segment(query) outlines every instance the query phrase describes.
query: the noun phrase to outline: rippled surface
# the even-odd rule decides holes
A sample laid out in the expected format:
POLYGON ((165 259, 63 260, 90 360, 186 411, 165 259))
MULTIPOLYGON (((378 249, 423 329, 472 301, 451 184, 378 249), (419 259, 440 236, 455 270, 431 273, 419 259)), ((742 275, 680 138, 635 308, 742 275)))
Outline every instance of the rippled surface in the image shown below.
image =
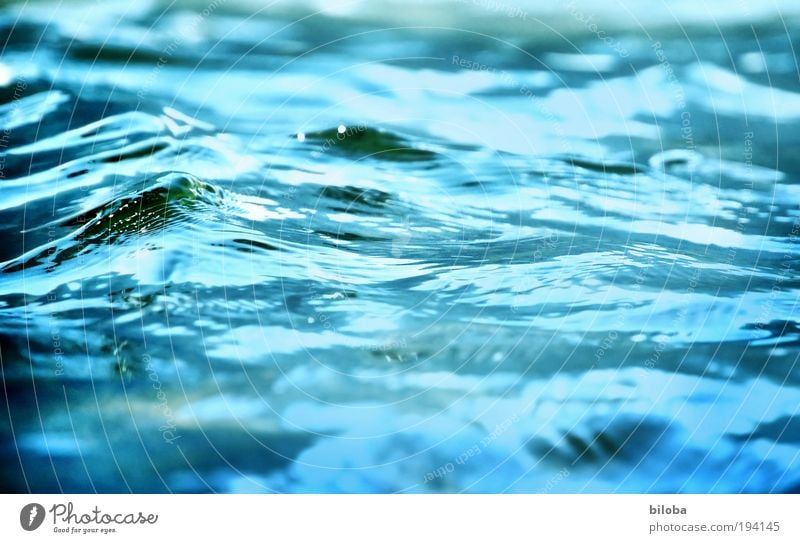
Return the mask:
POLYGON ((3 53, 0 59, 0 232, 0 349, 7 416, 2 417, 1 483, 5 491, 292 492, 794 492, 800 491, 800 327, 798 323, 800 90, 790 2, 782 19, 756 5, 754 14, 709 1, 706 20, 680 1, 671 13, 639 11, 641 27, 597 3, 558 9, 523 2, 499 11, 479 2, 430 2, 415 15, 375 2, 313 14, 315 3, 268 8, 221 2, 54 7, 47 2, 7 8, 0 17, 3 53), (592 12, 606 41, 580 21, 592 12))

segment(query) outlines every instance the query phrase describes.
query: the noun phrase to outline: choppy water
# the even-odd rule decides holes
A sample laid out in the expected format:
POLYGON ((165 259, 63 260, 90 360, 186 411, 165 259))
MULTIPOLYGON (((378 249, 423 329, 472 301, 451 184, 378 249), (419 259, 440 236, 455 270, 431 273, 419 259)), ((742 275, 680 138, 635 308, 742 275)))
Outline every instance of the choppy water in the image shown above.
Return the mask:
POLYGON ((35 3, 6 7, 0 18, 0 152, 0 347, 4 396, 0 480, 5 491, 290 492, 797 492, 800 488, 800 330, 799 311, 800 157, 797 8, 781 2, 781 17, 759 5, 688 1, 627 11, 588 2, 538 7, 537 3, 431 2, 423 4, 341 3, 314 15, 315 3, 272 6, 222 0, 179 4, 35 3))

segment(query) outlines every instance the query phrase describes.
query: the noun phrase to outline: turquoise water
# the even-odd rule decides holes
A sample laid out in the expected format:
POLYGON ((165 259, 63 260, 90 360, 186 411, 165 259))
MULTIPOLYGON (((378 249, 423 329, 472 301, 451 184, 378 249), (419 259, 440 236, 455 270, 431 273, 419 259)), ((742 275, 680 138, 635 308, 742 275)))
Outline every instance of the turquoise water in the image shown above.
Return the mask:
POLYGON ((0 345, 3 391, 0 485, 5 492, 794 492, 800 491, 800 281, 800 160, 797 8, 787 1, 769 8, 720 2, 675 2, 663 6, 520 2, 365 3, 217 2, 13 4, 0 11, 0 233, 0 345))

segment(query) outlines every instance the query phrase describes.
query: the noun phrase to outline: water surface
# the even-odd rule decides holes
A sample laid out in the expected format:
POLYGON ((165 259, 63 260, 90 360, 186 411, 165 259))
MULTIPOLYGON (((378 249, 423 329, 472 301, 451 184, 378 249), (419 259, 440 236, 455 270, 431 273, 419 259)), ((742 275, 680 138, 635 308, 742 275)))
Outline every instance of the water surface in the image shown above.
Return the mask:
POLYGON ((4 491, 73 492, 789 492, 800 491, 800 377, 798 123, 797 7, 786 1, 771 9, 723 2, 686 2, 629 11, 590 2, 540 6, 534 3, 429 2, 404 8, 392 3, 287 3, 266 8, 250 2, 220 1, 136 4, 24 3, 0 11, 0 173, 0 354, 7 416, 1 417, 0 482, 4 491))

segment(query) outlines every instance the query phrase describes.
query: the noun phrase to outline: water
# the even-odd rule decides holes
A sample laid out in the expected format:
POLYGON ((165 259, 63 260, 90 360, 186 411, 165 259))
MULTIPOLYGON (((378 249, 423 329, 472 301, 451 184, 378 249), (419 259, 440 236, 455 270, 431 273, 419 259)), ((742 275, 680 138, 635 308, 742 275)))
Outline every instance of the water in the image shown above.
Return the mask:
POLYGON ((796 492, 800 489, 800 325, 798 320, 800 88, 798 84, 796 5, 779 2, 782 18, 761 5, 680 2, 660 7, 630 5, 630 13, 587 2, 542 7, 532 3, 430 2, 403 8, 389 2, 316 4, 280 3, 268 9, 249 2, 209 3, 29 3, 5 7, 0 18, 0 117, 2 152, 0 191, 0 348, 4 394, 0 480, 4 491, 165 492, 796 492))

